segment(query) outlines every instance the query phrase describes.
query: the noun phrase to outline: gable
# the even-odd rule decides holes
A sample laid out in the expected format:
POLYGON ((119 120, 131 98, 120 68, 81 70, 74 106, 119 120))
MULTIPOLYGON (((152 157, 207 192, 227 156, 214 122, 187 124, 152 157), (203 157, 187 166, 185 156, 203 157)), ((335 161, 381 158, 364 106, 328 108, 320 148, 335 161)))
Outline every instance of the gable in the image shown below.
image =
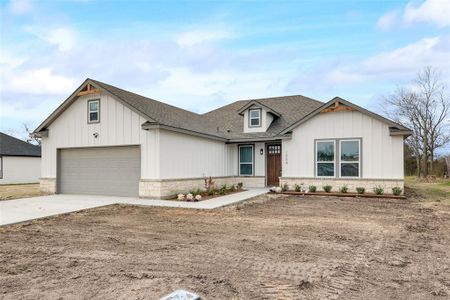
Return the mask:
MULTIPOLYGON (((114 98, 119 101, 128 108, 132 110, 137 114, 142 115, 142 113, 138 111, 129 105, 103 89, 96 84, 90 79, 87 79, 54 111, 34 130, 34 134, 44 136, 47 134, 46 131, 51 124, 67 109, 79 98, 84 96, 95 95, 96 97, 100 97, 103 94, 110 96, 114 98)), ((147 116, 143 116, 146 120, 153 121, 152 119, 147 116)))
POLYGON ((281 134, 285 134, 291 131, 300 125, 321 114, 334 113, 346 111, 347 112, 357 111, 364 115, 368 116, 387 125, 389 127, 390 135, 401 135, 408 136, 412 134, 411 130, 401 125, 379 115, 367 110, 339 97, 336 97, 331 100, 296 122, 279 133, 281 134))

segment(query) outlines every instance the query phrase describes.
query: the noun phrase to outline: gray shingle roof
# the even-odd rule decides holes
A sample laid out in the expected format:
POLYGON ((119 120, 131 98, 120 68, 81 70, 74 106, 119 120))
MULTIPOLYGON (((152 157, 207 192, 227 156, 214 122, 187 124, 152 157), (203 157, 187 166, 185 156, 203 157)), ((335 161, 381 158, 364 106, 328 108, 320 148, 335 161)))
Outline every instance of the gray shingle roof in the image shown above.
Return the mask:
POLYGON ((94 80, 91 81, 128 104, 145 115, 156 123, 172 127, 179 128, 220 137, 222 137, 220 133, 217 132, 217 125, 210 122, 201 115, 146 97, 94 80))
MULTIPOLYGON (((240 100, 203 114, 198 114, 149 98, 119 88, 96 80, 88 79, 63 103, 36 129, 35 134, 44 130, 77 98, 77 93, 87 84, 91 84, 111 95, 121 101, 130 108, 141 114, 148 122, 143 126, 147 128, 160 127, 208 137, 219 139, 224 141, 229 140, 235 141, 249 139, 257 139, 280 138, 287 132, 294 128, 298 123, 308 119, 310 114, 315 113, 334 100, 325 104, 317 100, 299 95, 256 99, 240 100), (259 105, 270 109, 276 116, 266 132, 254 133, 243 133, 244 119, 241 109, 253 105, 259 105)), ((376 115, 361 108, 357 107, 360 111, 369 114, 376 115)), ((384 120, 393 124, 393 122, 378 116, 384 120)), ((394 127, 401 128, 399 124, 394 127)))
POLYGON ((312 111, 324 104, 322 102, 309 98, 300 95, 270 98, 242 100, 238 101, 201 115, 152 99, 91 79, 93 83, 104 89, 144 114, 156 123, 173 127, 185 129, 228 139, 246 138, 271 137, 275 136, 282 130, 305 116, 312 111), (281 117, 275 119, 267 131, 262 133, 243 133, 244 117, 238 113, 238 110, 253 100, 255 100, 281 114, 281 117))
POLYGON ((224 133, 227 138, 232 139, 266 137, 273 137, 278 135, 281 131, 307 115, 314 110, 324 104, 319 101, 299 95, 289 96, 269 98, 258 99, 240 100, 202 115, 207 119, 217 125, 224 133), (255 100, 279 113, 281 116, 274 120, 266 132, 256 133, 244 133, 243 130, 244 123, 243 116, 238 113, 239 110, 253 100, 255 100), (231 131, 228 134, 227 130, 231 131))
POLYGON ((5 134, 0 132, 0 155, 5 156, 28 156, 41 157, 41 148, 38 146, 30 144, 26 142, 5 134))

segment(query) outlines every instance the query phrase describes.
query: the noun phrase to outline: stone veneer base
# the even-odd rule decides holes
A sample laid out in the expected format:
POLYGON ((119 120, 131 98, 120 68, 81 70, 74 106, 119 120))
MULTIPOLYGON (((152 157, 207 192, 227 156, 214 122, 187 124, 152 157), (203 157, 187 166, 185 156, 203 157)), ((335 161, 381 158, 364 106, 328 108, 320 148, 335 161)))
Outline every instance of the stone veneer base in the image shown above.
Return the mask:
POLYGON ((356 192, 356 187, 364 187, 367 193, 372 193, 374 187, 379 186, 383 188, 385 194, 392 194, 392 187, 400 187, 404 191, 404 179, 371 179, 359 178, 355 179, 333 178, 313 178, 291 177, 280 177, 280 186, 286 183, 289 187, 289 189, 294 189, 295 184, 299 185, 303 184, 306 189, 309 185, 313 185, 317 187, 317 191, 323 191, 323 186, 328 185, 332 185, 332 192, 338 192, 340 188, 346 185, 349 192, 356 192))
MULTIPOLYGON (((164 179, 160 180, 142 179, 139 183, 139 196, 145 198, 170 198, 180 193, 186 193, 192 190, 199 189, 204 189, 204 178, 190 178, 186 179, 164 179)), ((228 177, 212 177, 216 187, 219 188, 223 185, 235 185, 240 182, 242 182, 244 188, 260 188, 265 187, 265 176, 242 177, 230 176, 228 177)))
POLYGON ((40 178, 39 182, 40 184, 40 191, 45 194, 55 194, 56 192, 56 178, 40 178))
MULTIPOLYGON (((152 180, 140 180, 139 185, 139 197, 148 198, 169 198, 180 193, 186 193, 197 188, 204 189, 204 178, 191 178, 189 179, 174 179, 152 180)), ((228 185, 236 184, 242 182, 244 188, 258 188, 265 187, 265 177, 261 176, 245 177, 239 177, 232 176, 228 177, 220 177, 212 178, 217 188, 225 184, 228 185)), ((40 178, 40 192, 47 194, 56 194, 56 178, 40 178)))

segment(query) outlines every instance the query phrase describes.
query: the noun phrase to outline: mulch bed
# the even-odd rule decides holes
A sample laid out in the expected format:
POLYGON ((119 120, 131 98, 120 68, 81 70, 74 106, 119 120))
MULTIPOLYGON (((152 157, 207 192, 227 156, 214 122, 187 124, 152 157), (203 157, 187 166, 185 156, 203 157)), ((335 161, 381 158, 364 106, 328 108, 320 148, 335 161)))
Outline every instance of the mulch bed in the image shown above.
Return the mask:
MULTIPOLYGON (((281 192, 280 194, 292 195, 313 196, 336 196, 341 197, 372 198, 379 198, 400 199, 406 199, 405 195, 400 195, 398 196, 390 194, 385 194, 379 195, 372 193, 363 194, 353 193, 337 193, 315 192, 311 192, 305 193, 307 192, 284 191, 286 192, 281 192)), ((271 192, 269 193, 276 194, 275 192, 271 192)))

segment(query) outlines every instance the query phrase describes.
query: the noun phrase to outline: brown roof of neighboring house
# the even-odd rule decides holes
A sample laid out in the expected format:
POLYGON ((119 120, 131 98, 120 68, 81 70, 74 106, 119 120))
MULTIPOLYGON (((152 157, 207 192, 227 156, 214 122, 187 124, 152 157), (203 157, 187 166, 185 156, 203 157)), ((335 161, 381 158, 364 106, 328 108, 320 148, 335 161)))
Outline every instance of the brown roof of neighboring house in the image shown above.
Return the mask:
POLYGON ((26 156, 41 157, 41 147, 26 142, 16 138, 0 132, 0 156, 26 156))

